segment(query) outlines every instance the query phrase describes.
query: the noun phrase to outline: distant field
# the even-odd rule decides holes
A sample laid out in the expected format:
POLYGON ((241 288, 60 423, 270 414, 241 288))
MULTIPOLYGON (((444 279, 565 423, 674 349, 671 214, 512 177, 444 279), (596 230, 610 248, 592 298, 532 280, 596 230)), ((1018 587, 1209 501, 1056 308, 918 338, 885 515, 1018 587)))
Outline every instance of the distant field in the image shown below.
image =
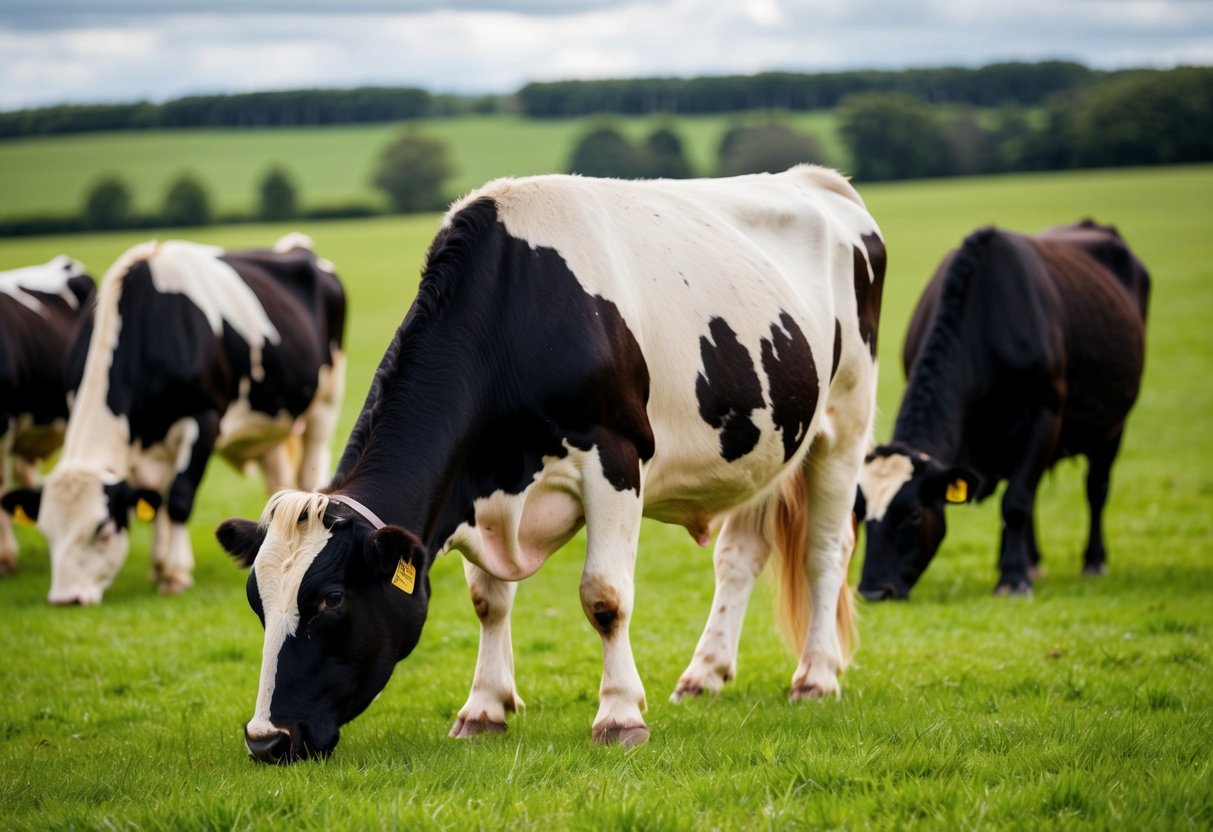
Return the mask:
MULTIPOLYGON (((1107 523, 1111 574, 1095 581, 1079 575, 1086 516, 1080 463, 1063 464, 1042 484, 1039 526, 1046 571, 1031 602, 994 598, 997 505, 951 510, 944 548, 908 603, 860 604, 861 648, 838 702, 788 704, 784 694, 795 664, 775 636, 768 593, 756 592, 742 640, 739 679, 719 698, 674 705, 665 702, 697 640, 712 596, 711 558, 680 529, 646 523, 641 536, 633 646, 648 695, 652 741, 636 750, 594 748, 589 738, 601 668, 598 639, 583 617, 576 592, 584 542, 580 536, 520 588, 513 626, 519 689, 529 708, 502 735, 457 744, 444 736, 466 695, 476 657, 477 629, 456 557, 437 562, 430 618, 421 643, 368 712, 346 728, 333 759, 280 769, 252 765, 245 757, 239 731, 252 712, 261 646, 261 629, 244 600, 243 577, 214 544, 210 529, 229 515, 256 516, 265 499, 258 484, 217 463, 207 472, 192 534, 198 557, 197 586, 181 598, 160 599, 150 586, 144 533, 101 608, 48 608, 49 565, 43 542, 26 529, 20 571, 0 581, 0 628, 6 643, 0 685, 0 827, 16 829, 342 828, 517 829, 1210 829, 1213 822, 1213 398, 1213 165, 911 183, 860 188, 887 237, 891 261, 881 325, 880 438, 887 437, 902 387, 899 353, 907 317, 920 289, 945 251, 978 225, 992 222, 1027 231, 1087 216, 1115 223, 1150 268, 1154 281, 1145 384, 1113 480, 1107 523)), ((303 225, 347 280, 351 305, 349 390, 338 436, 347 434, 378 358, 415 292, 418 268, 438 218, 431 216, 303 225)), ((69 252, 99 274, 138 234, 0 240, 0 269, 69 252)), ((285 226, 209 227, 196 238, 234 246, 270 242, 285 226)))
MULTIPOLYGON (((456 172, 447 189, 453 198, 495 177, 565 171, 575 142, 598 119, 528 120, 510 116, 470 116, 386 125, 272 130, 196 130, 106 133, 0 142, 0 219, 38 215, 68 215, 78 211, 90 186, 102 176, 117 175, 129 184, 139 212, 157 211, 171 181, 183 172, 192 172, 204 183, 218 212, 251 212, 256 206, 256 186, 271 165, 282 165, 296 183, 302 205, 309 207, 357 202, 379 203, 382 197, 369 185, 380 149, 400 131, 413 126, 448 143, 456 172)), ((743 116, 684 116, 670 122, 683 137, 689 157, 702 176, 710 174, 715 165, 717 144, 724 131, 738 119, 760 120, 768 116, 748 112, 743 116)), ((789 124, 819 137, 834 166, 845 167, 847 158, 835 130, 833 114, 818 112, 782 116, 789 124)), ((665 120, 657 118, 612 119, 634 138, 641 138, 665 120)))

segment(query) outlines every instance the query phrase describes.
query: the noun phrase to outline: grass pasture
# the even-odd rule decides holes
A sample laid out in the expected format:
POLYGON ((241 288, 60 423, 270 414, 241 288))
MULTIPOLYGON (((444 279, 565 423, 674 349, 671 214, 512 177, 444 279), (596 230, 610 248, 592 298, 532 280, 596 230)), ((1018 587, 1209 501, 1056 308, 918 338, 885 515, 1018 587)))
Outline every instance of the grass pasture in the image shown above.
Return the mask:
MULTIPOLYGON (((171 182, 184 171, 194 173, 207 190, 217 213, 239 212, 251 215, 257 208, 257 185, 272 165, 282 164, 298 188, 300 205, 307 208, 351 203, 382 204, 382 195, 370 185, 380 151, 401 130, 413 127, 448 144, 454 174, 445 187, 453 198, 495 177, 566 171, 576 140, 601 119, 591 118, 542 120, 498 115, 440 118, 408 123, 285 129, 148 131, 46 137, 0 142, 0 220, 37 215, 70 215, 80 210, 89 188, 103 176, 116 175, 129 185, 136 213, 157 213, 171 182)), ((689 160, 700 175, 710 175, 716 165, 716 149, 723 132, 736 121, 753 122, 770 117, 760 112, 730 115, 680 116, 673 125, 683 139, 689 160)), ((845 169, 847 156, 831 112, 780 114, 779 120, 818 138, 832 165, 845 169)), ((608 119, 633 140, 641 140, 666 120, 655 116, 608 119)))
MULTIPOLYGON (((581 537, 520 587, 513 628, 519 690, 528 706, 504 734, 458 744, 444 737, 467 693, 476 656, 477 628, 456 559, 446 557, 433 570, 434 600, 422 642, 369 711, 347 727, 333 758, 280 769, 248 761, 239 731, 253 709, 261 630, 244 599, 243 578, 210 537, 215 524, 230 515, 256 516, 264 500, 259 484, 216 463, 207 473, 193 527, 198 586, 179 598, 158 598, 148 581, 144 531, 102 607, 59 609, 44 604, 50 571, 44 544, 27 529, 19 572, 0 581, 0 627, 6 646, 0 681, 0 827, 16 829, 473 828, 769 829, 1042 828, 1208 829, 1213 826, 1213 647, 1213 284, 1213 166, 943 181, 860 187, 886 234, 891 259, 881 333, 880 438, 887 438, 902 386, 898 355, 911 304, 945 250, 984 222, 1030 231, 1088 215, 1117 224, 1154 277, 1145 385, 1116 468, 1107 518, 1110 574, 1096 581, 1079 576, 1086 518, 1081 463, 1061 464, 1041 487, 1039 529, 1046 570, 1031 601, 994 598, 997 505, 951 511, 945 546, 908 603, 860 606, 861 647, 839 701, 790 705, 784 693, 795 664, 775 636, 769 592, 756 592, 743 635, 738 680, 717 699, 665 702, 695 645, 712 597, 711 557, 679 529, 647 523, 641 536, 633 646, 649 700, 650 743, 637 749, 596 748, 588 740, 601 667, 598 643, 577 602, 581 537)), ((380 354, 415 290, 418 269, 437 217, 315 223, 304 228, 347 281, 351 305, 349 390, 338 437, 346 436, 380 354)), ((66 250, 99 273, 138 236, 116 234, 0 241, 0 269, 39 261, 66 250)), ((268 243, 285 227, 208 228, 196 238, 233 246, 268 243)))

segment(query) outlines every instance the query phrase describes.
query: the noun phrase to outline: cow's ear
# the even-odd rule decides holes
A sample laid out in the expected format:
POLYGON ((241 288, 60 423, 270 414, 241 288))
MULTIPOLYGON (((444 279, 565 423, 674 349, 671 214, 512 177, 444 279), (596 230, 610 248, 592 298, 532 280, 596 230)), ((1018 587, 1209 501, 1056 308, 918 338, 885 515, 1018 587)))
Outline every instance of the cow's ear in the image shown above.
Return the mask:
POLYGON ((215 534, 219 543, 241 566, 246 568, 252 565, 265 539, 266 530, 257 523, 246 519, 233 518, 225 521, 217 527, 215 534))
POLYGON ((40 507, 41 489, 18 489, 5 494, 0 500, 3 510, 13 516, 15 522, 30 524, 37 520, 40 507))
POLYGON ((413 533, 399 526, 389 525, 375 531, 369 536, 367 545, 368 563, 372 576, 378 580, 394 579, 400 569, 402 583, 410 583, 406 576, 411 572, 415 576, 423 571, 425 560, 425 548, 413 533))
POLYGON ((948 503, 957 504, 972 502, 981 483, 981 478, 970 469, 957 467, 945 469, 932 474, 926 484, 928 495, 932 500, 941 497, 948 503))
POLYGON ((81 313, 92 311, 87 307, 93 299, 95 292, 95 286, 92 278, 86 275, 78 275, 68 279, 67 284, 68 288, 77 299, 81 313))
POLYGON ((865 522, 866 518, 866 498, 861 487, 857 485, 855 499, 853 507, 853 512, 856 522, 861 523, 865 522))
POLYGON ((125 526, 131 511, 135 512, 137 518, 144 522, 151 522, 162 504, 162 497, 156 490, 132 487, 127 482, 120 482, 105 488, 111 502, 111 509, 120 526, 125 526))
POLYGON ((162 504, 162 497, 160 493, 151 489, 131 488, 128 496, 129 504, 138 519, 144 522, 150 522, 154 519, 162 504))

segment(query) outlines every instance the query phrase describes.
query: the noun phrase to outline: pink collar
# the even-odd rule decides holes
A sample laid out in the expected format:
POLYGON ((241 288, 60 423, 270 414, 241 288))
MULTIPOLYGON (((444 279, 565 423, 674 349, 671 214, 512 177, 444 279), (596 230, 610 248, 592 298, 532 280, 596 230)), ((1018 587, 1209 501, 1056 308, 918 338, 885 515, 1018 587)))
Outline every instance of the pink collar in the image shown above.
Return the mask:
POLYGON ((333 501, 346 505, 367 520, 376 530, 384 528, 385 524, 376 514, 360 502, 346 495, 342 495, 330 494, 328 500, 333 501))

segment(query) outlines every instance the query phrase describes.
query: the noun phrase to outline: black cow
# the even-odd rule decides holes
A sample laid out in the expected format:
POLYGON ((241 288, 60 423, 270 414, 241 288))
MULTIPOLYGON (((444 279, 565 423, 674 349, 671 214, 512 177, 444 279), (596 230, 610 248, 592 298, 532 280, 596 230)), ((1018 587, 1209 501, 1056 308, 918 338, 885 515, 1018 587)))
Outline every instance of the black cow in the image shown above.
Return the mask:
POLYGON ((3 498, 4 508, 34 516, 49 545, 52 562, 51 603, 98 603, 127 556, 129 514, 156 521, 151 558, 162 593, 177 593, 192 585, 193 554, 187 527, 198 485, 213 450, 240 468, 256 461, 264 468, 270 491, 299 482, 315 488, 328 477, 329 441, 339 411, 343 382, 344 293, 330 263, 312 253, 308 238, 294 233, 282 239, 273 250, 232 251, 180 241, 140 244, 123 255, 108 272, 99 290, 96 312, 73 345, 69 380, 78 386, 61 459, 41 490, 14 491, 3 498), (302 440, 302 460, 290 459, 288 442, 302 440), (163 500, 168 511, 156 513, 163 500))
MULTIPOLYGON (((8 489, 10 455, 15 479, 27 488, 36 484, 36 463, 52 454, 62 443, 68 412, 68 386, 64 374, 68 350, 77 324, 88 311, 94 297, 94 284, 79 262, 62 255, 44 264, 0 273, 0 495, 8 489)), ((0 573, 8 573, 16 567, 18 548, 8 515, 0 511, 0 573)))
POLYGON ((929 564, 945 534, 944 506, 990 497, 1001 479, 1009 481, 1002 502, 1003 527, 996 592, 1028 595, 1040 556, 1032 520, 1037 486, 1044 471, 1062 458, 1080 454, 1088 458, 1087 494, 1090 507, 1090 533, 1084 557, 1084 573, 1102 574, 1106 557, 1101 523, 1111 467, 1119 447, 1127 416, 1138 393, 1144 358, 1144 331, 1150 276, 1114 228, 1087 221, 1028 236, 991 228, 975 232, 944 260, 924 292, 910 324, 903 355, 908 381, 891 442, 870 453, 861 476, 857 508, 866 519, 867 542, 860 591, 867 599, 904 598, 929 564))
POLYGON ((630 745, 647 740, 644 690, 629 647, 634 565, 642 514, 684 526, 703 544, 717 524, 717 592, 711 619, 674 698, 715 689, 732 676, 742 619, 753 582, 774 546, 784 566, 786 609, 801 656, 791 684, 793 699, 835 695, 848 657, 852 622, 845 570, 854 542, 849 513, 874 410, 875 340, 885 260, 878 229, 854 189, 836 172, 805 166, 784 173, 717 180, 632 182, 558 176, 493 182, 453 206, 430 250, 417 298, 381 363, 332 485, 319 493, 283 492, 270 501, 259 523, 231 520, 217 530, 223 546, 252 568, 247 597, 266 628, 260 686, 245 744, 262 761, 284 761, 333 749, 341 726, 366 708, 419 638, 429 599, 428 571, 436 555, 461 551, 474 607, 481 622, 481 646, 471 692, 450 733, 456 738, 505 729, 505 713, 521 706, 514 680, 509 618, 516 585, 585 525, 588 549, 580 591, 583 610, 602 640, 604 669, 593 739, 630 745))

